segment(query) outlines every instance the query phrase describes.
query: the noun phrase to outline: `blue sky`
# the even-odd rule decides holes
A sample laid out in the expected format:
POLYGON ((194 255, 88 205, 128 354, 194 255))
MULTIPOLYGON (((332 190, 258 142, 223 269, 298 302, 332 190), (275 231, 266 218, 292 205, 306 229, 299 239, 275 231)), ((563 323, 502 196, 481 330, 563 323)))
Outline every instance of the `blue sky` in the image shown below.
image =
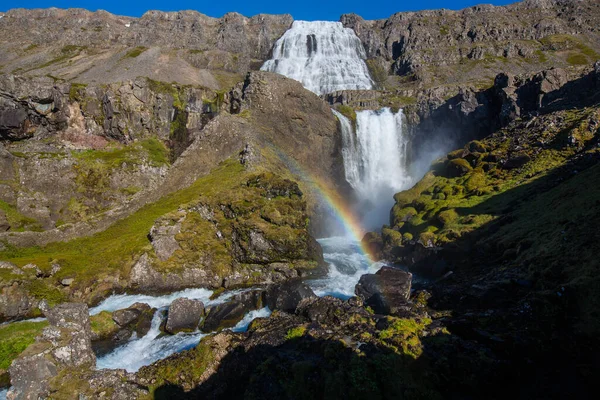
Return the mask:
POLYGON ((459 9, 482 3, 491 3, 497 5, 502 5, 514 2, 514 0, 491 0, 486 1, 468 0, 431 0, 411 1, 327 0, 273 0, 269 1, 237 0, 210 0, 206 1, 198 0, 194 1, 184 0, 175 1, 155 0, 137 1, 119 0, 97 1, 87 0, 7 0, 0 3, 0 11, 5 11, 11 8, 47 8, 52 6, 62 8, 78 7, 92 10, 103 9, 115 14, 133 16, 141 16, 145 11, 153 9, 169 11, 192 9, 213 17, 219 17, 230 11, 235 11, 247 16, 263 13, 275 14, 290 13, 295 19, 310 20, 338 20, 341 14, 354 12, 366 19, 377 19, 386 18, 396 12, 443 8, 452 9, 459 9))

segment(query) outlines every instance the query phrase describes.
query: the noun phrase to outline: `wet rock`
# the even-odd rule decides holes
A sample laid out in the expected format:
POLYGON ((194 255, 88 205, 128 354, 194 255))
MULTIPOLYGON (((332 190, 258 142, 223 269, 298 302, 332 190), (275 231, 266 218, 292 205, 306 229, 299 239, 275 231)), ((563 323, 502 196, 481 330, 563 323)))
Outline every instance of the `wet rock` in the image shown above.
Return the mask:
POLYGON ((235 326, 248 312, 264 307, 264 291, 250 291, 234 296, 232 299, 225 303, 217 305, 211 308, 202 325, 201 330, 204 332, 211 332, 235 326))
POLYGON ((201 318, 204 314, 204 305, 201 301, 184 298, 178 298, 172 302, 169 308, 167 320, 165 328, 167 332, 174 334, 180 332, 187 332, 196 330, 201 318))
POLYGON ((141 316, 151 311, 151 307, 147 304, 143 303, 136 303, 126 309, 124 309, 113 311, 112 318, 115 323, 121 327, 125 327, 133 323, 139 322, 141 316))
POLYGON ((316 297, 315 293, 312 290, 306 283, 298 279, 294 279, 283 283, 269 286, 266 292, 266 302, 268 307, 272 310, 278 310, 290 313, 293 313, 298 305, 303 299, 308 298, 316 297))
POLYGON ((412 279, 412 274, 408 272, 392 267, 383 267, 375 274, 366 274, 361 277, 355 289, 355 293, 364 300, 364 304, 372 308, 376 313, 385 314, 396 314, 399 310, 403 309, 409 299, 412 279))

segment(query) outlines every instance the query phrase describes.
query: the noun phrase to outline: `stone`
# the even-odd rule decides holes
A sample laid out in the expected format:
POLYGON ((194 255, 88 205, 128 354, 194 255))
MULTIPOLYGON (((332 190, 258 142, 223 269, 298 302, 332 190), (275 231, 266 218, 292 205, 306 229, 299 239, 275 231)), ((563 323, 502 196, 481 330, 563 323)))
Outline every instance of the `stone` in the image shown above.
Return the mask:
POLYGON ((395 314, 406 305, 410 295, 411 284, 412 280, 412 274, 403 270, 396 268, 384 266, 375 274, 366 274, 362 276, 355 288, 356 295, 363 299, 365 305, 371 307, 376 313, 385 314, 395 314))
POLYGON ((61 284, 64 286, 71 286, 74 281, 74 278, 66 278, 61 280, 61 284))
POLYGON ((167 218, 157 223, 151 228, 149 237, 150 237, 156 256, 162 261, 168 260, 175 251, 181 249, 175 237, 181 230, 181 223, 179 222, 172 224, 167 218))
POLYGON ((49 324, 36 339, 37 345, 30 347, 15 359, 9 369, 12 386, 7 395, 8 400, 45 398, 49 394, 50 384, 49 380, 57 375, 66 368, 86 369, 95 367, 96 358, 91 346, 91 331, 87 304, 73 303, 63 303, 47 311, 46 314, 49 324))
POLYGON ((209 311, 201 326, 201 330, 207 333, 233 327, 249 312, 264 307, 264 291, 256 291, 245 292, 237 295, 227 302, 213 306, 209 311))
POLYGON ((502 168, 507 169, 514 169, 519 168, 523 166, 531 160, 530 156, 526 154, 519 154, 521 155, 516 155, 510 158, 504 162, 502 164, 502 168))
POLYGON ((268 307, 272 310, 278 310, 290 313, 294 313, 298 305, 303 299, 316 297, 315 293, 312 290, 306 283, 298 279, 294 279, 283 283, 271 285, 267 288, 266 295, 266 302, 268 307))
POLYGON ((204 314, 204 305, 201 301, 184 298, 179 298, 174 300, 169 307, 165 330, 170 333, 173 334, 180 332, 188 332, 196 330, 199 324, 201 318, 204 314))
POLYGON ((138 310, 127 308, 129 309, 124 309, 113 311, 112 318, 115 323, 121 327, 124 327, 136 321, 140 314, 138 310))

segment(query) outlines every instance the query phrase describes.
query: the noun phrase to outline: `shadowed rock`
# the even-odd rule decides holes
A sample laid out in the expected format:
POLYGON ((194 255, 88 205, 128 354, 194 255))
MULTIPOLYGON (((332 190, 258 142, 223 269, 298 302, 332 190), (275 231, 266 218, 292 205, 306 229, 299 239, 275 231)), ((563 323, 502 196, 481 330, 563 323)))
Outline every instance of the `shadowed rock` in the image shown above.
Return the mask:
POLYGON ((364 300, 366 306, 371 307, 376 313, 387 314, 394 314, 398 312, 400 307, 405 306, 410 295, 412 277, 411 273, 396 268, 388 267, 383 267, 375 274, 366 274, 361 277, 359 282, 356 286, 355 293, 364 300))
POLYGON ((298 305, 303 299, 316 297, 315 293, 312 290, 307 284, 300 280, 291 280, 280 284, 268 286, 266 297, 267 306, 272 310, 278 310, 293 313, 296 309, 298 305))

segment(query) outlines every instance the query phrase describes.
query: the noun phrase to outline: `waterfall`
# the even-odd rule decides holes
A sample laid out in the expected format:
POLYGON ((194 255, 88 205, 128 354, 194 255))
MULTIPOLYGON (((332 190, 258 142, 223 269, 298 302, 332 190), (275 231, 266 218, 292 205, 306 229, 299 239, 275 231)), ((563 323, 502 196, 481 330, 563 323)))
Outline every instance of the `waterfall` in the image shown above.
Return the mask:
POLYGON ((278 73, 301 82, 307 89, 319 94, 325 94, 340 90, 350 90, 371 89, 373 85, 365 62, 366 54, 361 42, 352 29, 343 27, 340 22, 318 21, 313 22, 303 21, 295 21, 292 26, 276 43, 273 50, 273 58, 264 63, 260 70, 278 73))
POLYGON ((403 133, 403 114, 401 110, 394 114, 388 107, 376 111, 370 110, 356 111, 356 132, 354 132, 351 122, 344 116, 333 109, 333 113, 339 118, 342 134, 342 153, 346 179, 355 191, 360 202, 358 210, 362 216, 364 227, 377 227, 387 222, 389 210, 393 204, 393 195, 397 192, 407 188, 411 182, 405 157, 408 143, 406 137, 403 133))

